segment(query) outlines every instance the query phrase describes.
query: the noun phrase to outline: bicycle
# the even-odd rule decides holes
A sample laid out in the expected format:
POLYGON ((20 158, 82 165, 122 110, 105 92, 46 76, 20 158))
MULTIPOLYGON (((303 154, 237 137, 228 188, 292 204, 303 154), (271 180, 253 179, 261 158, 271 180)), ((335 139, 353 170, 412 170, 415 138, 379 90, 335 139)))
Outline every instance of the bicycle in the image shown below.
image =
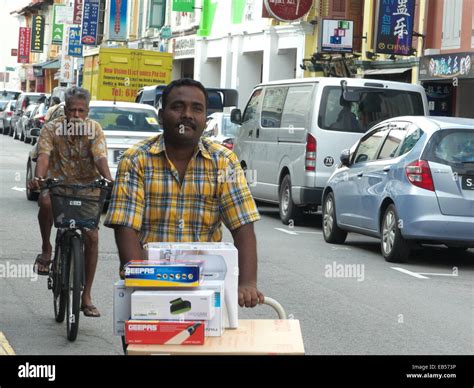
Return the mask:
POLYGON ((48 277, 48 289, 52 289, 55 319, 58 323, 63 322, 66 316, 67 330, 67 339, 74 342, 78 335, 81 295, 85 282, 85 268, 84 245, 82 230, 97 228, 105 201, 108 193, 111 189, 109 185, 110 181, 103 179, 99 179, 89 184, 84 185, 78 184, 65 184, 56 179, 49 179, 44 181, 44 185, 41 190, 50 189, 54 226, 58 229, 56 234, 54 256, 48 277))

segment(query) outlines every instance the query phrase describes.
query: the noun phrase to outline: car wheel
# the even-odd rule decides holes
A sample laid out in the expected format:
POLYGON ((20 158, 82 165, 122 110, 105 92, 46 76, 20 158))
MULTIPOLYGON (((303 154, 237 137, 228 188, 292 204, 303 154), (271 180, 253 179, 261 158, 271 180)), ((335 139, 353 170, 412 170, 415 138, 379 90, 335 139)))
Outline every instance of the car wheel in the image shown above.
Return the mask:
POLYGON ((288 225, 293 219, 293 222, 301 220, 303 214, 302 209, 297 207, 294 203, 292 199, 291 190, 291 179, 289 175, 286 175, 283 179, 280 187, 279 196, 279 211, 281 220, 283 224, 288 225))
POLYGON ((24 143, 29 144, 31 143, 32 139, 28 137, 25 135, 23 141, 24 139, 24 143))
POLYGON ((33 201, 37 201, 39 196, 39 193, 31 190, 28 188, 28 183, 33 179, 33 175, 31 167, 31 162, 29 158, 27 165, 26 184, 26 195, 28 200, 33 201))
POLYGON ((9 128, 8 134, 11 138, 12 137, 14 133, 13 128, 11 125, 9 128))
POLYGON ((399 219, 395 207, 392 203, 386 210, 383 216, 382 223, 382 233, 381 248, 382 254, 387 262, 404 262, 410 256, 410 247, 408 242, 402 236, 399 226, 399 219))
POLYGON ((334 194, 330 191, 325 198, 323 204, 322 212, 323 218, 323 235, 326 242, 336 244, 341 244, 345 242, 347 236, 347 232, 338 227, 337 222, 336 216, 334 194))
POLYGON ((25 137, 23 132, 21 132, 19 136, 19 140, 22 141, 24 141, 25 137))

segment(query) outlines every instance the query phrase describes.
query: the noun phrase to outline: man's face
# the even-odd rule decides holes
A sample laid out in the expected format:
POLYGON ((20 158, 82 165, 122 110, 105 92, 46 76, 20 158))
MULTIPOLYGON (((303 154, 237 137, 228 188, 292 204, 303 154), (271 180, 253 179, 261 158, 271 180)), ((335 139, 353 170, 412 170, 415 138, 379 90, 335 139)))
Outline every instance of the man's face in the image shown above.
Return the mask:
POLYGON ((181 86, 172 89, 167 98, 166 107, 159 112, 159 118, 164 130, 164 136, 167 142, 177 145, 193 145, 197 144, 206 125, 206 102, 204 93, 199 88, 192 86, 181 86))
POLYGON ((68 121, 73 121, 80 122, 86 119, 88 115, 89 110, 88 105, 86 101, 82 99, 75 98, 68 101, 68 104, 65 105, 65 114, 68 121))

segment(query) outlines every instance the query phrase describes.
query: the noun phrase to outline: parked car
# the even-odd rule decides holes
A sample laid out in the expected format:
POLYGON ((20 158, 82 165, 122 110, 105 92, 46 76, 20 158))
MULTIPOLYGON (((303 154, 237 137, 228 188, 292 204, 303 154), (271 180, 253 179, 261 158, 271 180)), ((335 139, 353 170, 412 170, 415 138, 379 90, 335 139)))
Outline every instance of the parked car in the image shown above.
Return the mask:
POLYGON ((254 198, 261 201, 279 204, 280 216, 283 223, 288 224, 290 220, 297 221, 305 209, 316 209, 321 203, 324 186, 335 167, 335 162, 342 150, 349 147, 361 137, 369 127, 384 119, 404 115, 428 115, 428 105, 424 88, 418 85, 380 80, 328 78, 321 77, 275 81, 256 86, 243 113, 237 108, 231 112, 232 121, 241 125, 234 143, 234 149, 247 175, 254 198))
POLYGON ((380 238, 382 255, 389 262, 406 261, 414 244, 443 244, 456 251, 465 250, 474 246, 474 119, 435 117, 399 117, 379 123, 365 135, 349 150, 344 150, 341 155, 341 164, 329 179, 323 193, 323 236, 328 243, 343 244, 349 231, 380 238))
POLYGON ((12 100, 8 101, 6 106, 4 110, 0 113, 0 122, 2 127, 2 131, 4 135, 9 135, 11 130, 11 119, 15 110, 16 100, 12 100))
POLYGON ((23 111, 22 112, 21 117, 17 120, 16 129, 14 135, 13 134, 14 139, 18 139, 25 142, 26 143, 30 143, 32 139, 26 139, 25 135, 26 129, 30 120, 33 117, 32 114, 36 109, 38 105, 39 104, 31 104, 27 106, 27 108, 23 111))
MULTIPOLYGON (((207 115, 209 115, 215 112, 223 112, 225 107, 233 107, 237 106, 238 100, 238 91, 234 89, 210 88, 205 88, 208 94, 207 115)), ((151 86, 146 86, 138 91, 135 101, 138 103, 143 103, 159 108, 161 104, 161 96, 166 85, 155 85, 151 86)))
POLYGON ((31 136, 31 131, 33 128, 37 128, 41 129, 45 121, 45 116, 48 109, 46 103, 42 103, 34 106, 34 108, 29 117, 29 120, 25 122, 24 127, 24 143, 31 143, 34 145, 36 141, 36 137, 31 136))
POLYGON ((23 115, 23 113, 30 104, 37 104, 45 101, 49 96, 49 94, 41 93, 35 93, 30 92, 26 93, 21 93, 18 98, 14 113, 12 117, 11 124, 12 129, 11 136, 14 134, 21 134, 21 128, 17 128, 17 124, 23 115))
MULTIPOLYGON (((124 152, 134 144, 146 138, 157 135, 162 132, 159 126, 157 113, 156 109, 146 104, 142 104, 123 102, 99 101, 91 101, 89 107, 89 117, 99 123, 103 129, 106 137, 108 152, 108 163, 112 177, 115 177, 119 161, 124 152)), ((26 192, 28 200, 35 200, 39 197, 37 192, 33 192, 28 189, 27 182, 32 179, 35 169, 35 165, 37 152, 36 147, 30 152, 27 163, 26 186, 26 192)), ((64 114, 64 103, 57 109, 52 116, 52 120, 59 117, 64 114)))
POLYGON ((230 117, 230 113, 222 113, 218 112, 212 114, 208 117, 207 124, 202 136, 207 137, 211 140, 223 145, 232 151, 233 148, 234 140, 238 126, 237 124, 231 122, 230 117))

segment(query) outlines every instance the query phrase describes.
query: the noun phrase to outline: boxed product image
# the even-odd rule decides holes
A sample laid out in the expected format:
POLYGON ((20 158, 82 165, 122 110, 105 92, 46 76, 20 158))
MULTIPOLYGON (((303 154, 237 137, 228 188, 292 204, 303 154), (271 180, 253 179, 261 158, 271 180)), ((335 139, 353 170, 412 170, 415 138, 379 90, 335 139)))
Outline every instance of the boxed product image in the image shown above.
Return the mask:
POLYGON ((162 290, 156 291, 133 291, 131 298, 131 319, 134 320, 189 320, 211 320, 215 314, 215 293, 211 290, 198 290, 166 291, 162 290))
POLYGON ((226 322, 225 327, 230 328, 238 328, 238 282, 239 278, 238 255, 238 251, 232 243, 224 242, 220 242, 210 243, 206 242, 186 243, 169 243, 153 242, 145 245, 147 253, 148 260, 154 260, 167 261, 171 263, 184 260, 195 260, 204 262, 203 273, 203 280, 224 280, 225 288, 224 308, 226 312, 225 317, 226 322))
POLYGON ((127 344, 144 344, 167 345, 203 345, 204 341, 205 323, 193 321, 147 321, 127 320, 125 324, 125 339, 127 344))
POLYGON ((125 270, 125 286, 128 287, 197 287, 201 282, 203 274, 203 262, 198 260, 189 261, 177 260, 172 262, 168 261, 163 261, 146 260, 142 261, 130 261, 124 266, 125 270))

